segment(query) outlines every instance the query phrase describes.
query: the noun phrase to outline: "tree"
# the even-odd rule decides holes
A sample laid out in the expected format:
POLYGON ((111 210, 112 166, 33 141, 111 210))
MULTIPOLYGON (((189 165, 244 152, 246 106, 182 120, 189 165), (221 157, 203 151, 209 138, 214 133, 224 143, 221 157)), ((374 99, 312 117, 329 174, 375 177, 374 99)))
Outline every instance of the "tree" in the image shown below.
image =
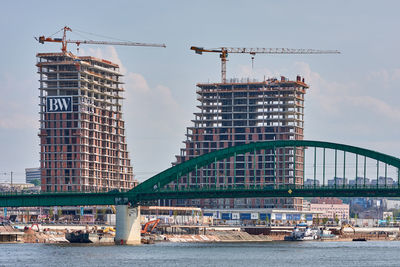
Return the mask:
POLYGON ((50 207, 49 212, 49 216, 52 220, 53 216, 53 207, 50 207))
POLYGON ((323 218, 322 221, 324 225, 326 225, 329 219, 327 218, 323 218))

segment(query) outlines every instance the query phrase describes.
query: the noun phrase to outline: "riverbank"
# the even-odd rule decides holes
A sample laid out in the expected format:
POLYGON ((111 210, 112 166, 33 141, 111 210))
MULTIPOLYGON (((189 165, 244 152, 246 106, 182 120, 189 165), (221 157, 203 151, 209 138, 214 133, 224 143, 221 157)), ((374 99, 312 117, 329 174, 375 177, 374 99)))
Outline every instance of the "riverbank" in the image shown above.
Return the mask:
POLYGON ((209 232, 209 234, 203 235, 165 235, 167 241, 172 242, 183 242, 185 243, 190 242, 194 242, 198 243, 203 242, 231 242, 229 243, 238 242, 268 242, 273 241, 271 237, 264 235, 252 235, 245 232, 235 231, 215 231, 213 232, 209 232))
MULTIPOLYGON (((285 237, 292 232, 288 229, 269 229, 268 234, 262 232, 262 228, 258 228, 222 227, 213 227, 201 226, 202 231, 183 233, 188 230, 186 225, 181 227, 186 230, 176 233, 176 229, 167 233, 147 235, 142 238, 146 241, 151 240, 147 243, 161 242, 184 243, 218 243, 259 242, 283 241, 285 237), (254 231, 256 229, 261 231, 254 231)), ((28 243, 68 243, 65 237, 65 233, 69 231, 92 231, 93 226, 81 225, 64 225, 40 226, 39 232, 36 227, 26 227, 22 225, 14 226, 15 230, 10 226, 7 227, 9 233, 15 235, 15 239, 5 239, 5 242, 28 243)), ((318 242, 340 241, 349 242, 354 239, 370 241, 400 241, 398 229, 364 228, 355 228, 354 231, 349 228, 342 232, 336 229, 335 238, 320 240, 315 240, 318 242)))

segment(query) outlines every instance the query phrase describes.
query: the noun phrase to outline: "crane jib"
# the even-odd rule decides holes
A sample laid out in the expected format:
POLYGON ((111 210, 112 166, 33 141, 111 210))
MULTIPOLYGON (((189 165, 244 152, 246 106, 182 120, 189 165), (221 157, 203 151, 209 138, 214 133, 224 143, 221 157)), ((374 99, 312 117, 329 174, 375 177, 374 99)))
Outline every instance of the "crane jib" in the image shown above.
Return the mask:
POLYGON ((165 44, 145 43, 132 42, 126 41, 118 42, 104 41, 82 40, 70 40, 66 39, 66 32, 68 31, 72 31, 69 27, 65 26, 61 31, 63 31, 63 38, 53 38, 49 37, 41 36, 38 38, 34 38, 44 45, 44 42, 61 42, 62 44, 62 51, 65 52, 67 51, 67 43, 74 43, 79 46, 81 44, 89 44, 108 45, 116 45, 135 46, 156 47, 164 47, 165 49, 166 45, 165 44))
POLYGON ((226 83, 226 65, 228 53, 242 53, 240 54, 246 53, 252 55, 252 63, 256 54, 340 54, 341 52, 337 50, 328 50, 306 49, 301 49, 279 48, 255 48, 225 47, 221 47, 217 49, 208 49, 201 47, 190 46, 190 49, 195 51, 196 54, 201 54, 204 52, 215 52, 220 53, 221 63, 221 77, 222 83, 226 83))

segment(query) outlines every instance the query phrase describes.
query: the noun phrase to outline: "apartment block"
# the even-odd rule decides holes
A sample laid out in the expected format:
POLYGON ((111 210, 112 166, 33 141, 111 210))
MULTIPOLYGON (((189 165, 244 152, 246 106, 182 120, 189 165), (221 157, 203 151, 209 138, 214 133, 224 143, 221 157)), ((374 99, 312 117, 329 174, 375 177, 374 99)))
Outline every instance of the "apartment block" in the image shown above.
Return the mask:
POLYGON ((106 191, 116 189, 131 189, 135 184, 131 164, 128 153, 125 135, 125 124, 122 118, 122 94, 124 90, 122 86, 122 75, 119 71, 119 66, 109 61, 88 56, 76 56, 69 52, 61 53, 37 53, 37 63, 40 85, 39 89, 40 95, 40 130, 39 135, 40 139, 41 183, 42 191, 106 191))
MULTIPOLYGON (((193 126, 187 128, 185 146, 176 157, 176 164, 219 149, 260 141, 275 140, 302 140, 304 127, 304 97, 308 86, 301 77, 297 76, 296 81, 291 81, 284 77, 280 79, 268 79, 262 82, 233 79, 226 83, 203 83, 197 85, 198 110, 194 115, 193 126)), ((186 176, 177 181, 180 186, 194 187, 199 185, 236 186, 253 185, 276 185, 293 184, 300 185, 304 183, 303 178, 304 152, 302 148, 278 148, 274 150, 264 150, 237 156, 210 165, 186 176)), ((188 205, 196 205, 208 208, 245 208, 249 207, 258 208, 292 208, 302 210, 302 200, 297 198, 283 199, 258 199, 226 199, 190 200, 188 205)))

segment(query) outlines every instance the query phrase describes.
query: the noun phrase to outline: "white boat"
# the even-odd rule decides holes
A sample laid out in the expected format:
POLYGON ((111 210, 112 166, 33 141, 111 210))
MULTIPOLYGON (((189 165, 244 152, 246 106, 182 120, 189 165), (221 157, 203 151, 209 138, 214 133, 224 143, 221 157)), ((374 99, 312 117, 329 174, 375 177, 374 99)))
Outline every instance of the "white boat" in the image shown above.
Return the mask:
POLYGON ((285 236, 284 240, 287 241, 309 241, 316 240, 320 238, 319 233, 320 231, 317 229, 312 229, 308 227, 307 226, 304 230, 297 227, 296 226, 293 230, 293 231, 289 236, 285 236))

